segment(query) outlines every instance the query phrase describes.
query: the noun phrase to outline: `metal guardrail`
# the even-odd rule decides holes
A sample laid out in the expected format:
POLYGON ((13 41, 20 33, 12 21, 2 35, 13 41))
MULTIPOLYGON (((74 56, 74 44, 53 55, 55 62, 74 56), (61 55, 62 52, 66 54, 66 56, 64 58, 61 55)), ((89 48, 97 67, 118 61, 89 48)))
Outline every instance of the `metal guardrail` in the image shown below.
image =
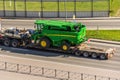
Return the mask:
POLYGON ((63 80, 120 80, 120 79, 107 77, 94 75, 82 73, 79 73, 66 71, 54 69, 51 69, 42 67, 38 67, 29 65, 19 64, 7 62, 0 61, 0 70, 2 70, 6 71, 19 73, 24 74, 32 75, 37 76, 41 76, 49 78, 53 78, 63 80))

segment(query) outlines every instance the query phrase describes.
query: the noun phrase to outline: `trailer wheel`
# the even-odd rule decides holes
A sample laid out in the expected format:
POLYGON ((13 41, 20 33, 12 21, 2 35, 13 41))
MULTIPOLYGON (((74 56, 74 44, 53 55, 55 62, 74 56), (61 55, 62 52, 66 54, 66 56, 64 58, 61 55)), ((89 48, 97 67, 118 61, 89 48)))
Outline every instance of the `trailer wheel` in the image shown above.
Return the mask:
POLYGON ((12 40, 12 44, 11 42, 12 47, 19 47, 19 43, 18 40, 12 40))
POLYGON ((83 56, 85 57, 89 57, 89 52, 85 51, 84 53, 83 51, 83 56))
POLYGON ((106 59, 106 55, 104 54, 100 54, 99 56, 101 60, 105 60, 106 59))
POLYGON ((43 48, 49 48, 50 46, 50 40, 46 38, 41 38, 39 44, 40 42, 40 46, 43 48))
POLYGON ((77 56, 80 56, 81 54, 81 52, 79 51, 75 51, 75 55, 77 56))
POLYGON ((74 54, 73 49, 69 49, 68 52, 68 53, 72 53, 73 55, 73 52, 74 54))
POLYGON ((63 42, 61 46, 61 49, 64 51, 68 51, 70 47, 70 46, 67 42, 63 42))
POLYGON ((98 55, 97 54, 97 53, 93 52, 91 55, 91 57, 95 59, 95 57, 96 59, 98 55))
POLYGON ((4 42, 5 47, 6 46, 10 46, 10 40, 9 39, 5 39, 4 42))

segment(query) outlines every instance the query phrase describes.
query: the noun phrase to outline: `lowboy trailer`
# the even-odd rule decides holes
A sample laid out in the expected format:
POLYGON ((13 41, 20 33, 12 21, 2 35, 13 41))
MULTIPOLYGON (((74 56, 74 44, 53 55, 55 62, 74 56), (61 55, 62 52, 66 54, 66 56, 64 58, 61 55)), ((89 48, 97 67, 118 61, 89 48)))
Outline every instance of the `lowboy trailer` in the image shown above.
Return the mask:
POLYGON ((20 46, 25 47, 38 48, 42 50, 44 49, 45 50, 55 51, 58 52, 69 53, 73 54, 77 56, 90 57, 95 59, 98 58, 102 60, 108 59, 112 57, 114 55, 115 49, 111 48, 105 49, 103 49, 99 47, 88 46, 85 42, 86 40, 86 26, 81 23, 69 22, 60 21, 50 20, 36 20, 35 23, 35 27, 34 25, 35 30, 30 29, 26 30, 22 30, 14 28, 13 29, 9 29, 1 30, 0 33, 0 40, 5 46, 20 47, 20 46))

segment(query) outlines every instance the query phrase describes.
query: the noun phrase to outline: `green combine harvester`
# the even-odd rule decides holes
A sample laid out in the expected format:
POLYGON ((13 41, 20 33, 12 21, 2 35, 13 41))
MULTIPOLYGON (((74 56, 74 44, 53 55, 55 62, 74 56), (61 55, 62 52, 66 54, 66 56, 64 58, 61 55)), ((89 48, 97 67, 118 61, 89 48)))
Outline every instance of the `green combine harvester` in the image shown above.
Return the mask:
POLYGON ((54 20, 36 20, 35 23, 35 27, 34 25, 35 30, 30 30, 22 31, 18 30, 19 32, 18 37, 16 37, 14 33, 10 33, 10 32, 8 29, 6 32, 6 30, 2 33, 1 34, 2 38, 1 39, 3 42, 5 46, 10 46, 17 47, 21 46, 26 47, 38 48, 42 50, 44 49, 45 50, 55 51, 57 52, 70 53, 75 54, 77 56, 90 57, 94 58, 107 59, 113 56, 114 52, 114 49, 111 48, 107 49, 103 49, 95 47, 88 46, 88 45, 84 43, 86 40, 86 26, 81 23, 71 22, 60 21, 54 20), (21 34, 20 34, 21 32, 25 32, 21 34), (10 34, 11 34, 13 35, 10 36, 10 34), (9 35, 7 35, 8 33, 9 35), (28 32, 30 33, 27 33, 28 32))
POLYGON ((47 20, 38 20, 34 23, 36 24, 35 28, 36 26, 36 30, 35 32, 32 36, 32 38, 35 42, 35 45, 37 41, 38 43, 36 44, 38 44, 43 48, 49 48, 53 46, 56 47, 60 48, 65 51, 69 50, 70 46, 75 46, 80 44, 85 41, 86 28, 85 25, 83 25, 80 23, 65 22, 61 21, 55 21, 51 20, 53 21, 47 20))

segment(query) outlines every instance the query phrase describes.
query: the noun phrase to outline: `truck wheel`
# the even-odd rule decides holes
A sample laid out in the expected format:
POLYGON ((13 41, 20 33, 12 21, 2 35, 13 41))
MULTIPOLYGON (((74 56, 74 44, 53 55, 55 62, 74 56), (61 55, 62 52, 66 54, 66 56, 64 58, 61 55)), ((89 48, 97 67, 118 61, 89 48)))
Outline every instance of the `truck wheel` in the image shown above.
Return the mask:
POLYGON ((5 39, 4 42, 5 47, 6 46, 10 46, 10 40, 9 39, 5 39))
POLYGON ((97 53, 93 52, 91 55, 91 57, 95 59, 95 57, 96 59, 98 55, 97 54, 97 53))
POLYGON ((46 38, 44 38, 40 39, 40 43, 39 41, 41 47, 44 48, 49 48, 50 46, 50 40, 46 38))
POLYGON ((83 56, 87 58, 88 56, 89 58, 89 52, 85 51, 84 53, 83 51, 83 56))
POLYGON ((63 42, 65 43, 62 43, 61 48, 63 51, 68 51, 70 47, 70 46, 67 42, 63 42))
POLYGON ((106 55, 104 54, 100 54, 100 56, 99 56, 101 60, 105 60, 106 59, 106 55))
POLYGON ((12 40, 12 44, 11 42, 12 47, 18 47, 19 45, 19 44, 18 40, 12 40))

